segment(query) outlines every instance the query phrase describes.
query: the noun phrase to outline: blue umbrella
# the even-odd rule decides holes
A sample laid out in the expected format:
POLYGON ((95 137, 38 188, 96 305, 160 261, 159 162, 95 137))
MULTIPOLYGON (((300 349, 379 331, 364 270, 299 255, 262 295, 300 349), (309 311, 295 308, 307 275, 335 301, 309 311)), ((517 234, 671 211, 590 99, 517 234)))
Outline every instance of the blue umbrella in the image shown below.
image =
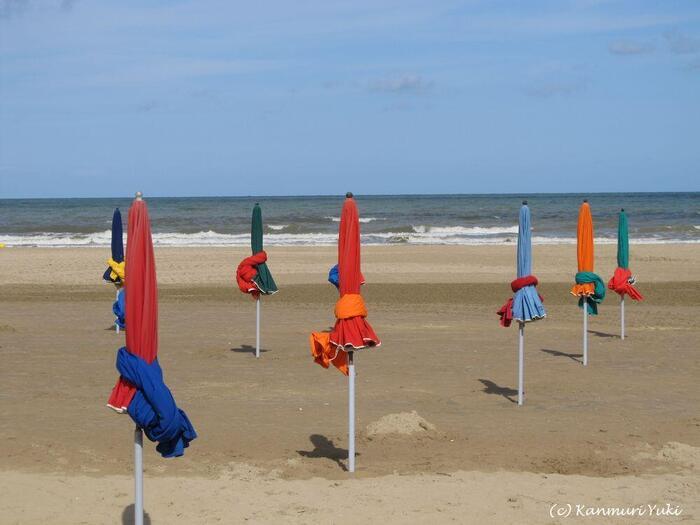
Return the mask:
POLYGON ((111 258, 108 262, 109 265, 103 276, 104 280, 118 284, 122 284, 122 280, 114 268, 124 262, 123 231, 122 220, 120 211, 117 207, 114 212, 112 220, 111 239, 111 258))
MULTIPOLYGON (((515 292, 512 309, 513 311, 513 319, 520 322, 528 322, 544 318, 546 314, 542 301, 536 289, 535 285, 526 285, 515 292)), ((517 274, 518 280, 532 275, 532 260, 531 227, 530 211, 528 205, 524 203, 520 210, 519 219, 519 227, 517 251, 517 274)))
POLYGON ((532 256, 530 211, 525 200, 519 213, 519 229, 517 251, 517 279, 511 282, 511 286, 514 296, 508 299, 498 312, 501 325, 507 327, 514 320, 518 321, 519 328, 518 379, 518 405, 523 405, 524 363, 524 323, 544 318, 546 314, 541 297, 538 293, 536 288, 538 281, 532 273, 532 256))
POLYGON ((108 282, 114 283, 117 288, 116 300, 113 304, 113 311, 115 315, 115 329, 117 332, 125 327, 125 301, 123 285, 125 268, 124 261, 123 232, 122 220, 120 211, 117 207, 113 213, 111 235, 111 257, 108 261, 108 267, 103 275, 103 279, 108 282))

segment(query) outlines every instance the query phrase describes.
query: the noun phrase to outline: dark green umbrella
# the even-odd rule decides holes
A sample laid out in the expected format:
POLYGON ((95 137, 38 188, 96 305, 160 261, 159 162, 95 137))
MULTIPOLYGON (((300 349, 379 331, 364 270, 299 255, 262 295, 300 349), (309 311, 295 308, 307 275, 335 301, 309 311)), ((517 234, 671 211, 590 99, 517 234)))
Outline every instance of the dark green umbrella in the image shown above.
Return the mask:
MULTIPOLYGON (((251 246, 253 255, 263 251, 263 229, 262 214, 260 205, 256 203, 253 209, 252 215, 251 234, 251 246)), ((266 263, 257 264, 257 274, 253 280, 262 294, 273 294, 278 291, 276 284, 266 263)))

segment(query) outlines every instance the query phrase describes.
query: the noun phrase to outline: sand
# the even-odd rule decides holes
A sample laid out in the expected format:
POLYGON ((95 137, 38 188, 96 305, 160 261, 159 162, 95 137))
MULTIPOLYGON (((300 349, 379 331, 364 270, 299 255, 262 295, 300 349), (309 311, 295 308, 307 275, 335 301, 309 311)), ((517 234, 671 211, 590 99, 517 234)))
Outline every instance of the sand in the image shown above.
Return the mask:
MULTIPOLYGON (((548 319, 526 327, 526 405, 516 407, 516 330, 499 328, 495 311, 507 297, 514 269, 514 247, 368 247, 363 251, 369 319, 384 343, 381 348, 357 353, 357 473, 346 473, 346 385, 344 376, 311 363, 307 333, 330 326, 335 292, 324 278, 335 257, 332 248, 270 248, 270 266, 282 292, 263 301, 263 354, 254 359, 254 305, 234 287, 233 272, 244 251, 224 248, 156 249, 160 302, 160 359, 169 385, 201 434, 183 458, 163 460, 149 442, 145 446, 146 508, 153 523, 281 523, 435 522, 514 523, 574 523, 576 518, 549 517, 552 504, 599 506, 669 504, 683 509, 676 517, 577 518, 582 522, 618 523, 699 522, 700 391, 697 387, 700 298, 700 247, 689 245, 632 245, 632 266, 647 302, 627 305, 627 339, 619 340, 618 298, 610 295, 590 324, 590 366, 580 366, 581 315, 568 291, 575 269, 575 246, 535 246, 535 267, 548 310, 548 319)), ((100 282, 108 249, 0 249, 1 429, 0 523, 115 523, 127 516, 132 499, 132 426, 128 417, 114 414, 103 406, 115 381, 114 355, 124 338, 110 329, 113 288, 100 282)), ((614 245, 597 249, 598 271, 606 280, 615 268, 614 245)))

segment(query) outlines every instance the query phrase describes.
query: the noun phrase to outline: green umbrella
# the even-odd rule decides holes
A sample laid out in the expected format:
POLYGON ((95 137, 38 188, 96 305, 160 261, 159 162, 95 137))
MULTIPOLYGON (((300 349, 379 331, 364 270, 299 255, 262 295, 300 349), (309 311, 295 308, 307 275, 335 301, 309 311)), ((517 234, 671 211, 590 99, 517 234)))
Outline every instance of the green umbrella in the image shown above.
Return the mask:
POLYGON ((626 270, 629 266, 629 241, 627 217, 623 208, 619 214, 618 231, 617 258, 617 266, 626 270))
MULTIPOLYGON (((253 255, 263 251, 263 229, 262 214, 260 205, 256 203, 253 209, 252 215, 251 234, 251 246, 253 255)), ((266 294, 273 294, 278 291, 276 284, 266 263, 257 264, 257 274, 254 281, 261 293, 266 294)))
POLYGON ((625 338, 625 295, 629 295, 634 301, 640 301, 644 298, 639 291, 634 287, 635 280, 629 268, 629 238, 627 217, 624 208, 619 212, 618 233, 617 258, 617 267, 612 277, 608 283, 608 287, 620 295, 621 340, 625 338))

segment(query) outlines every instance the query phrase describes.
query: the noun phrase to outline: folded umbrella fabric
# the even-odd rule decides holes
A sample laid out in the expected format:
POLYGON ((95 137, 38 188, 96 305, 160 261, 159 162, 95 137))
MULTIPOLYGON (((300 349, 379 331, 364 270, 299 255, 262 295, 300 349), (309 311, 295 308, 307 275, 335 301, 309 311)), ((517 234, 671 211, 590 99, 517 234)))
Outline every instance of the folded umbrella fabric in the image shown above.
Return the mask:
POLYGON ((125 302, 125 290, 122 288, 118 291, 116 300, 113 304, 113 312, 116 317, 115 321, 121 330, 125 328, 125 317, 126 313, 125 302))
POLYGON ((380 340, 367 320, 367 309, 360 293, 360 288, 364 281, 360 268, 361 259, 359 213, 352 194, 348 194, 343 206, 339 230, 338 252, 339 298, 334 309, 336 320, 334 327, 330 332, 315 332, 310 335, 311 354, 316 362, 327 369, 331 363, 343 373, 348 375, 347 352, 381 345, 380 340))
MULTIPOLYGON (((272 295, 278 291, 277 286, 267 265, 266 260, 255 265, 257 272, 253 279, 258 290, 261 294, 272 295)), ((257 254, 263 251, 263 224, 261 206, 257 202, 253 208, 251 226, 251 244, 252 254, 257 254)))
POLYGON ((635 281, 630 270, 625 268, 617 267, 613 276, 608 283, 608 288, 622 296, 629 295, 633 300, 638 301, 644 300, 642 294, 633 286, 635 281))
POLYGON ((111 258, 107 260, 108 268, 105 272, 104 279, 115 283, 116 284, 120 284, 124 282, 125 278, 125 261, 118 262, 111 258))
POLYGON ((125 346, 118 350, 116 366, 121 376, 135 386, 137 390, 128 407, 128 413, 139 427, 143 429, 149 439, 154 442, 158 442, 156 449, 164 457, 175 457, 182 456, 189 443, 197 437, 195 430, 184 411, 178 408, 170 391, 163 381, 162 371, 156 358, 149 364, 141 358, 128 352, 125 346))
POLYGON ((605 284, 599 276, 593 272, 582 271, 577 273, 575 277, 576 286, 591 286, 592 292, 583 294, 581 293, 574 293, 573 289, 571 294, 579 296, 579 307, 583 308, 584 298, 587 298, 588 313, 592 315, 597 315, 598 311, 597 305, 602 302, 605 297, 606 291, 605 284))
POLYGON ((328 281, 332 284, 337 288, 339 288, 339 275, 338 266, 337 264, 331 268, 328 275, 328 281))
MULTIPOLYGON (((329 270, 328 281, 332 284, 337 288, 341 287, 340 286, 339 267, 338 263, 329 270)), ((360 274, 360 284, 363 285, 365 284, 365 279, 361 272, 360 274)))
POLYGON ((250 294, 256 298, 260 295, 261 291, 256 282, 256 278, 258 274, 258 265, 264 264, 267 259, 267 255, 265 251, 262 251, 244 259, 238 266, 236 274, 237 283, 241 292, 250 294))
POLYGON ((113 214, 111 233, 111 257, 108 261, 108 267, 102 276, 104 280, 118 284, 124 283, 124 265, 123 230, 121 214, 119 208, 116 208, 113 214))
POLYGON ((532 273, 531 214, 526 202, 523 203, 519 213, 519 225, 517 251, 517 278, 511 282, 511 289, 515 296, 510 297, 497 313, 500 317, 500 325, 508 328, 513 320, 524 323, 543 319, 546 315, 542 297, 537 291, 538 280, 532 273))
POLYGON ((543 299, 541 295, 537 293, 536 288, 538 281, 534 275, 529 275, 524 277, 516 279, 511 282, 511 288, 515 295, 507 300, 497 313, 500 317, 500 324, 504 327, 509 327, 513 320, 525 322, 542 318, 545 316, 544 309, 542 305, 543 299))
POLYGON ((640 301, 644 299, 639 291, 633 286, 635 280, 629 268, 629 238, 627 217, 624 208, 619 213, 618 220, 617 268, 608 283, 608 288, 613 290, 621 296, 628 295, 635 301, 640 301))
MULTIPOLYGON (((327 369, 331 363, 346 376, 348 374, 347 359, 347 353, 343 351, 343 346, 333 342, 333 339, 338 339, 337 329, 338 325, 337 323, 333 332, 315 332, 310 335, 311 352, 315 362, 327 369)), ((361 318, 366 318, 368 314, 364 301, 361 295, 357 294, 346 294, 338 299, 334 309, 334 313, 337 320, 346 320, 358 317, 361 318)), ((376 336, 372 341, 376 340, 376 336)))

